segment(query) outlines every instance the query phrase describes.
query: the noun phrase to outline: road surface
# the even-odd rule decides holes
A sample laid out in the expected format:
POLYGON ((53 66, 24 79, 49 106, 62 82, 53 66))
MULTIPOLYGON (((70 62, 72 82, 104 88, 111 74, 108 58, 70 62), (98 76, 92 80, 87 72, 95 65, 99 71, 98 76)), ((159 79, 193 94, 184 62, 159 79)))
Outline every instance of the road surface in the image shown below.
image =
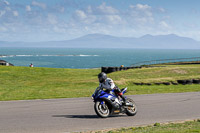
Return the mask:
POLYGON ((152 124, 158 122, 160 123, 167 122, 179 121, 191 119, 200 119, 200 92, 192 92, 190 93, 157 94, 143 95, 133 95, 128 97, 134 99, 138 107, 138 112, 135 116, 117 115, 104 119, 97 117, 95 113, 93 108, 93 104, 94 104, 90 98, 81 98, 59 99, 39 100, 17 101, 4 101, 0 102, 0 132, 3 133, 58 133, 75 132, 97 130, 136 126, 152 124))

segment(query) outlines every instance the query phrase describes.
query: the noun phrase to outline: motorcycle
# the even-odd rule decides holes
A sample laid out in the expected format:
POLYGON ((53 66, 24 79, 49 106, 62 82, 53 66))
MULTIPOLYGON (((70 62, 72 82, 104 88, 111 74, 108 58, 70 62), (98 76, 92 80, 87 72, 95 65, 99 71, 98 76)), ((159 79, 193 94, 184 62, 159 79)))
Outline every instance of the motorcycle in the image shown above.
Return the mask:
MULTIPOLYGON (((132 99, 125 97, 126 99, 126 104, 123 104, 123 100, 116 95, 113 89, 110 93, 105 92, 103 89, 104 88, 97 87, 93 95, 92 94, 92 98, 95 104, 94 105, 94 109, 96 113, 99 117, 105 118, 109 116, 109 115, 123 113, 127 114, 128 116, 132 116, 136 115, 137 111, 137 108, 135 103, 132 99)), ((124 94, 125 92, 126 94, 127 88, 125 88, 120 91, 124 94)))

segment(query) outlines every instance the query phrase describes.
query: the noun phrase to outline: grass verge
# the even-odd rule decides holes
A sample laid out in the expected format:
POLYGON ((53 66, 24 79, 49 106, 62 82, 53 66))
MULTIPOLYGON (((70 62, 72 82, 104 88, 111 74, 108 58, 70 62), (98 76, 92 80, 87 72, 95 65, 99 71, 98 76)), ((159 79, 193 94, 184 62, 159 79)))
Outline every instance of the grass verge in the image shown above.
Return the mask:
POLYGON ((164 124, 156 123, 153 125, 142 127, 138 127, 124 128, 116 130, 107 131, 107 133, 200 133, 200 121, 199 119, 197 120, 191 121, 187 121, 183 123, 174 123, 164 124))
MULTIPOLYGON (((101 69, 72 69, 50 68, 40 68, 18 67, 12 67, 0 66, 0 101, 13 100, 19 100, 38 99, 61 98, 86 97, 91 96, 98 84, 97 76, 101 69)), ((125 71, 121 71, 108 74, 108 77, 112 78, 115 82, 120 88, 128 86, 128 95, 139 94, 165 93, 189 92, 200 91, 200 85, 196 84, 190 85, 173 85, 165 86, 167 85, 137 86, 132 83, 137 82, 151 83, 162 82, 175 81, 181 79, 191 79, 196 78, 200 79, 200 65, 169 65, 162 67, 147 68, 137 69, 133 69, 125 71)))

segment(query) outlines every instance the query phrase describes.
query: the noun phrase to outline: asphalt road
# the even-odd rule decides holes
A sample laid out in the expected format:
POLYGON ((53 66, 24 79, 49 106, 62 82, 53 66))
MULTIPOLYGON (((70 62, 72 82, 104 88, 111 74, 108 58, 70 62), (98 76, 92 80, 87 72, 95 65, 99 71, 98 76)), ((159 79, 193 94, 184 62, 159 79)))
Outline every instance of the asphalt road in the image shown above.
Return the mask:
POLYGON ((195 92, 193 93, 185 93, 163 94, 139 95, 127 96, 133 99, 136 103, 138 107, 138 113, 134 116, 127 116, 123 114, 110 117, 105 119, 99 118, 96 115, 93 108, 93 101, 89 98, 82 98, 60 99, 39 100, 21 101, 12 101, 0 102, 0 133, 57 133, 74 132, 107 129, 136 126, 152 124, 158 122, 162 123, 165 122, 179 121, 191 119, 195 119, 200 118, 200 92, 195 92))

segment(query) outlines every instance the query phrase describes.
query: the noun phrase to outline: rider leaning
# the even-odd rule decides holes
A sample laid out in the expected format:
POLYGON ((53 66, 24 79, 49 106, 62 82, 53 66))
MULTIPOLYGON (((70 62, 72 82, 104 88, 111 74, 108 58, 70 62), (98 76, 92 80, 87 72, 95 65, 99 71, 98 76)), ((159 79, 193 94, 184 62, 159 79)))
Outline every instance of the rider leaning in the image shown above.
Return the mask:
POLYGON ((99 86, 101 88, 107 89, 105 90, 108 91, 108 92, 114 89, 115 94, 116 94, 122 98, 123 102, 124 105, 126 102, 126 100, 122 93, 120 89, 116 86, 111 78, 107 78, 107 77, 106 73, 102 72, 98 74, 98 78, 100 83, 99 86))

